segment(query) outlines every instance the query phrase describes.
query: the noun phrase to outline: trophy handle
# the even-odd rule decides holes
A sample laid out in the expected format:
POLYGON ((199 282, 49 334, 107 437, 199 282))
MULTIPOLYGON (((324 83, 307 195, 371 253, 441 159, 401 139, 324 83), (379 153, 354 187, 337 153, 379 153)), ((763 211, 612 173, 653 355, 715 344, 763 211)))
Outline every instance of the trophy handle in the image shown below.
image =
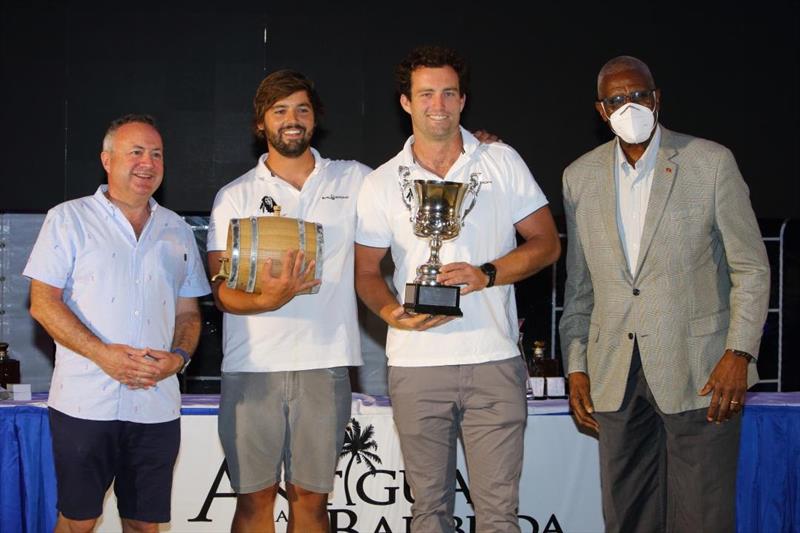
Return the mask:
POLYGON ((479 179, 477 174, 474 173, 470 175, 470 182, 466 194, 471 194, 472 197, 469 206, 465 209, 464 213, 461 218, 461 224, 463 224, 466 217, 469 213, 474 207, 478 196, 479 191, 481 187, 481 183, 479 179))

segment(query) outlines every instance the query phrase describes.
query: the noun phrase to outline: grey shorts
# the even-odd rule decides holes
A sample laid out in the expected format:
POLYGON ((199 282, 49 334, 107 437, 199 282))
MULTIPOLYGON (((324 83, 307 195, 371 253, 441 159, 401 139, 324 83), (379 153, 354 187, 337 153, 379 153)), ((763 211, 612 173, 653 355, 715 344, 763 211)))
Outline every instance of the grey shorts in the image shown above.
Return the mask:
POLYGON ((284 472, 284 480, 309 491, 324 493, 332 491, 336 467, 351 409, 351 392, 348 367, 282 372, 257 373, 247 372, 222 374, 218 431, 227 462, 232 488, 238 493, 252 493, 280 482, 282 467, 284 472))

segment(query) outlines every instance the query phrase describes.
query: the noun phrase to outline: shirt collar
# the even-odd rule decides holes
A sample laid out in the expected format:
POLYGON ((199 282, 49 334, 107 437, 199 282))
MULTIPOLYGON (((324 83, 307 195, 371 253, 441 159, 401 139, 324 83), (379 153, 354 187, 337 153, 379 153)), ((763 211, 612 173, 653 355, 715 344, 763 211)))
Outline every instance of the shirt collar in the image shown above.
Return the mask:
MULTIPOLYGON (((98 188, 93 196, 99 204, 111 214, 113 214, 120 209, 106 196, 108 189, 108 184, 101 184, 98 188)), ((151 197, 147 200, 151 215, 155 213, 159 205, 154 198, 151 197)))
MULTIPOLYGON (((480 143, 477 138, 464 128, 459 125, 462 139, 462 153, 451 168, 449 174, 454 170, 461 166, 465 161, 469 161, 477 152, 480 143)), ((410 168, 422 168, 417 163, 414 156, 412 148, 414 141, 413 133, 406 141, 400 154, 400 163, 410 168)))
MULTIPOLYGON (((269 157, 269 153, 264 153, 259 158, 255 173, 255 177, 258 179, 275 182, 286 183, 283 179, 272 173, 267 167, 265 163, 269 157)), ((309 179, 317 174, 329 164, 330 160, 321 156, 321 155, 314 147, 309 147, 314 158, 315 163, 314 168, 309 176, 309 179)))
POLYGON ((661 138, 661 127, 657 124, 655 132, 647 148, 640 159, 636 162, 635 166, 630 165, 621 147, 618 136, 616 139, 616 150, 617 166, 623 169, 633 169, 640 173, 649 168, 654 167, 656 160, 661 138))

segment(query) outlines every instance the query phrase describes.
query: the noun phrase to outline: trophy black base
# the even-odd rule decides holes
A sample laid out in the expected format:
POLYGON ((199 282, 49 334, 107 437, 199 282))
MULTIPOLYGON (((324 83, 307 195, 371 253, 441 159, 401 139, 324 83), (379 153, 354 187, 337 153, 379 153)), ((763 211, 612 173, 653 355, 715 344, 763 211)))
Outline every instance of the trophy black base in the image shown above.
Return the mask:
POLYGON ((404 308, 410 312, 449 316, 464 316, 459 307, 460 297, 460 287, 439 285, 435 286, 407 283, 405 291, 405 299, 404 308))

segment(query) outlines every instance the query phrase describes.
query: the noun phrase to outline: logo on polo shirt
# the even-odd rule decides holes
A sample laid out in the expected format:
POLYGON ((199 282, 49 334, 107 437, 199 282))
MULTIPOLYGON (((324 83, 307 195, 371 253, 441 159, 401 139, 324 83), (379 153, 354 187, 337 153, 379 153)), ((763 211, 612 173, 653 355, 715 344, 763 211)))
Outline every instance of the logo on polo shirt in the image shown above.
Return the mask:
POLYGON ((481 185, 489 184, 493 183, 491 177, 487 178, 482 178, 482 174, 484 174, 480 171, 476 171, 476 172, 471 173, 470 178, 474 178, 475 180, 479 181, 481 185))
POLYGON ((262 213, 274 213, 277 204, 273 198, 267 195, 262 197, 261 202, 259 209, 262 213))
POLYGON ((349 195, 340 195, 330 194, 328 195, 324 195, 320 198, 323 199, 334 200, 349 199, 349 195))

